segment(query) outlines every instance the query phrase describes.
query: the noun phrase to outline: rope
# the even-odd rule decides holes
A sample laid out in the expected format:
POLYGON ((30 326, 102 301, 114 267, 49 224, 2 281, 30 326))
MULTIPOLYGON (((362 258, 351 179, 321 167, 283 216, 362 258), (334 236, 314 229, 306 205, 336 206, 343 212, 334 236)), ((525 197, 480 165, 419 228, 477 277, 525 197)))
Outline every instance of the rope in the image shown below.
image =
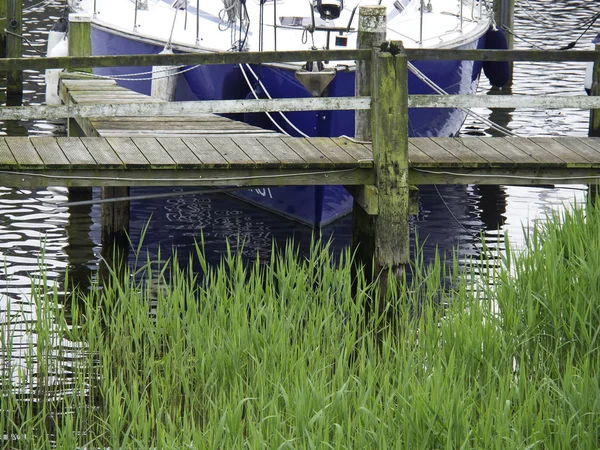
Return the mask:
MULTIPOLYGON (((250 66, 246 64, 247 67, 254 77, 267 97, 272 100, 272 96, 271 96, 262 82, 250 66)), ((296 127, 282 112, 278 112, 281 117, 286 121, 291 128, 303 137, 309 137, 309 136, 296 127)))
MULTIPOLYGON (((133 78, 134 76, 148 74, 152 74, 152 72, 141 72, 137 74, 128 74, 116 76, 110 75, 102 75, 85 72, 74 72, 75 74, 90 78, 109 79, 119 81, 148 81, 172 77, 180 75, 200 67, 200 65, 194 65, 182 70, 179 70, 175 73, 169 73, 163 76, 153 77, 149 77, 133 78)), ((166 69, 159 69, 154 72, 163 72, 170 72, 173 68, 168 68, 166 69)), ((177 70, 178 69, 185 66, 177 66, 177 70)))
POLYGON ((45 52, 41 51, 34 46, 27 38, 22 35, 9 30, 8 31, 5 27, 4 32, 7 34, 17 37, 21 38, 30 48, 40 54, 45 56, 45 52))
MULTIPOLYGON (((240 68, 249 88, 250 88, 251 91, 256 100, 259 98, 248 78, 246 73, 243 67, 243 65, 240 65, 240 68)), ((287 136, 290 136, 273 118, 269 112, 265 112, 266 115, 277 128, 279 131, 287 136)))
POLYGON ((70 180, 84 180, 128 182, 142 181, 145 182, 196 182, 200 181, 209 182, 218 182, 223 181, 232 183, 253 180, 261 180, 287 178, 291 176, 303 176, 324 175, 346 173, 358 170, 357 168, 344 169, 319 171, 311 171, 292 174, 259 175, 253 176, 226 177, 208 178, 204 177, 186 178, 166 178, 158 180, 155 178, 138 178, 116 177, 104 177, 76 176, 52 175, 41 173, 22 172, 1 170, 0 174, 26 176, 35 178, 54 179, 63 181, 67 179, 70 180))
MULTIPOLYGON (((490 120, 468 109, 463 108, 459 108, 468 115, 472 116, 481 121, 492 128, 508 136, 515 136, 515 133, 507 129, 496 124, 490 120)), ((408 62, 408 66, 411 72, 412 72, 420 79, 436 92, 441 95, 449 96, 448 93, 438 86, 410 62, 408 62)))

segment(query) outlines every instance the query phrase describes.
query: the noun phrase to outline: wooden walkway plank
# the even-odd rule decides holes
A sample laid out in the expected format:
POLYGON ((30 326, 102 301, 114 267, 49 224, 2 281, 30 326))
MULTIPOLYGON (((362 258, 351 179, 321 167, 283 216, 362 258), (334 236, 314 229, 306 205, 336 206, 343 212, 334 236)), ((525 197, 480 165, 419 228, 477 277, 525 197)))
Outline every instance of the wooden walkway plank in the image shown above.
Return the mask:
POLYGON ((597 150, 587 145, 582 141, 576 137, 561 137, 556 139, 561 145, 567 148, 581 157, 593 164, 599 162, 599 155, 597 150))
POLYGON ((600 138, 596 137, 589 137, 585 138, 578 138, 576 139, 584 145, 581 146, 584 146, 596 151, 595 155, 596 155, 595 161, 600 161, 600 156, 598 152, 600 148, 600 138))
MULTIPOLYGON (((228 137, 211 137, 206 139, 215 149, 218 152, 227 160, 230 165, 242 168, 250 168, 258 166, 253 159, 248 156, 232 138, 228 137)), ((237 142, 240 142, 239 138, 237 142)))
POLYGON ((496 150, 493 146, 493 141, 489 140, 495 138, 466 137, 468 138, 457 138, 461 143, 469 148, 474 152, 484 158, 488 163, 490 167, 512 167, 517 166, 515 162, 503 154, 496 150))
POLYGON ((16 161, 19 166, 44 166, 43 160, 42 160, 32 144, 29 138, 25 137, 15 137, 6 141, 16 161))
POLYGON ((147 159, 130 138, 111 137, 113 138, 105 138, 109 145, 113 148, 125 165, 127 167, 141 167, 149 165, 149 161, 147 159))
POLYGON ((569 167, 591 167, 591 162, 584 157, 564 146, 559 141, 552 138, 545 138, 534 137, 530 138, 530 141, 535 143, 557 157, 561 158, 569 167))
POLYGON ((435 142, 457 158, 457 159, 461 161, 463 167, 477 167, 482 165, 488 163, 488 160, 474 152, 460 141, 455 138, 436 138, 435 142))
POLYGON ((201 163, 200 159, 196 157, 193 151, 179 138, 170 138, 166 139, 161 137, 157 137, 157 140, 176 163, 179 168, 194 166, 192 167, 198 167, 201 163))
POLYGON ((14 166, 17 164, 16 160, 13 155, 8 146, 5 139, 0 137, 0 166, 14 166))
POLYGON ((50 137, 32 137, 31 142, 42 160, 45 166, 50 167, 70 167, 70 162, 54 138, 50 137))
POLYGON ((332 141, 336 143, 340 147, 349 155, 353 158, 361 163, 371 164, 373 160, 373 154, 371 148, 371 144, 368 145, 355 142, 348 138, 345 137, 341 138, 332 138, 332 141))
POLYGON ((506 138, 503 137, 491 138, 494 139, 493 143, 494 149, 507 158, 513 161, 518 165, 523 164, 527 164, 531 166, 533 164, 538 164, 539 162, 535 157, 525 152, 518 147, 513 144, 514 138, 512 142, 506 138))
POLYGON ((123 163, 114 150, 106 141, 105 139, 90 137, 82 137, 80 139, 83 144, 97 163, 108 168, 113 168, 122 167, 123 163))
POLYGON ((343 148, 338 145, 330 138, 311 138, 309 142, 332 161, 334 167, 346 167, 350 164, 356 163, 355 158, 351 157, 343 148))
POLYGON ((197 158, 201 161, 202 165, 208 168, 229 168, 229 162, 208 142, 207 138, 184 138, 183 142, 187 145, 197 158))
POLYGON ((416 138, 411 141, 412 144, 422 152, 431 158, 435 161, 435 167, 439 166, 450 167, 459 167, 462 163, 455 156, 448 152, 431 138, 416 138))
POLYGON ((418 165, 431 166, 435 162, 432 158, 415 146, 412 140, 410 140, 408 145, 409 149, 409 162, 411 166, 420 166, 418 165))
POLYGON ((132 140, 148 161, 152 167, 168 167, 175 168, 177 163, 173 160, 156 138, 143 138, 133 137, 132 140))
POLYGON ((72 165, 77 166, 97 166, 97 163, 86 147, 79 138, 71 138, 61 137, 57 138, 57 142, 61 149, 72 165))
POLYGON ((286 144, 287 140, 293 138, 281 137, 283 138, 274 137, 272 138, 257 138, 272 154, 277 155, 278 159, 282 162, 282 168, 307 168, 309 165, 305 159, 292 148, 286 144))
POLYGON ((507 139, 514 145, 538 161, 539 164, 542 160, 545 164, 566 167, 566 162, 559 157, 551 153, 539 145, 527 138, 520 138, 508 137, 503 139, 507 139))
POLYGON ((282 137, 281 141, 290 148, 293 152, 301 157, 310 167, 323 168, 331 167, 332 163, 330 159, 310 143, 308 139, 302 138, 282 137))
POLYGON ((253 137, 242 137, 244 138, 234 137, 233 140, 238 146, 243 148, 244 152, 260 167, 279 167, 281 163, 259 140, 253 137))

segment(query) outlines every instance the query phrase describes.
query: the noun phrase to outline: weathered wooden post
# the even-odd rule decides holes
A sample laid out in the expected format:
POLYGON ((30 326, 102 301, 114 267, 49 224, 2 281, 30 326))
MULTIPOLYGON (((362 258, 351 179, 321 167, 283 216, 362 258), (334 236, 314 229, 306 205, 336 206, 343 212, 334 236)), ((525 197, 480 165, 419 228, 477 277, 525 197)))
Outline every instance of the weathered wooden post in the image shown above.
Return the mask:
MULTIPOLYGON (((6 57, 11 58, 22 58, 22 5, 21 0, 6 0, 5 7, 6 16, 4 32, 6 39, 6 57)), ((23 90, 23 74, 21 70, 8 70, 6 76, 7 105, 18 106, 22 104, 23 90)))
MULTIPOLYGON (((129 245, 128 237, 129 225, 129 211, 130 205, 129 201, 101 203, 101 235, 102 257, 105 263, 119 271, 127 261, 129 245)), ((69 14, 69 56, 90 56, 92 51, 91 44, 91 16, 83 14, 69 14)), ((103 200, 129 196, 129 187, 101 187, 101 196, 103 200)), ((80 135, 80 128, 76 123, 75 119, 69 119, 69 136, 80 135)), ((105 280, 110 278, 109 269, 105 264, 101 264, 99 278, 105 280)), ((89 67, 81 70, 90 71, 89 67)))
MULTIPOLYGON (((91 56, 91 16, 86 14, 72 13, 69 17, 68 44, 68 52, 69 56, 91 56)), ((79 126, 74 118, 69 118, 67 124, 67 132, 69 136, 74 137, 84 135, 79 126)), ((90 71, 90 68, 81 68, 82 71, 90 71)))
POLYGON ((357 256, 368 268, 372 260, 372 275, 380 277, 381 298, 385 298, 389 285, 389 276, 402 277, 405 266, 409 261, 409 199, 408 166, 408 61, 401 42, 391 42, 382 49, 373 49, 372 60, 372 86, 371 129, 376 181, 375 189, 378 195, 377 214, 369 216, 360 208, 355 208, 353 219, 353 242, 357 256))
MULTIPOLYGON (((598 55, 593 65, 592 82, 590 95, 595 96, 600 96, 600 43, 595 43, 595 50, 598 55)), ((600 137, 600 109, 590 109, 589 128, 588 133, 590 137, 600 137)), ((596 204, 599 188, 598 183, 588 186, 588 191, 589 199, 592 204, 596 204)))
MULTIPOLYGON (((595 96, 600 96, 600 43, 595 43, 595 51, 597 52, 598 56, 595 61, 593 66, 592 83, 590 95, 595 96)), ((600 137, 600 109, 590 109, 589 128, 589 137, 600 137)))
MULTIPOLYGON (((357 44, 359 49, 371 49, 374 47, 378 47, 386 40, 386 27, 387 23, 385 6, 376 6, 370 5, 359 7, 359 16, 357 44)), ((366 60, 364 61, 357 61, 355 87, 356 96, 371 96, 371 91, 372 75, 371 68, 371 61, 366 60)), ((362 141, 371 141, 370 128, 370 124, 371 110, 355 110, 355 139, 362 141)))
POLYGON ((7 22, 6 19, 7 15, 6 10, 7 5, 5 1, 0 0, 0 58, 6 58, 6 30, 5 32, 7 22))
MULTIPOLYGON (((514 20, 515 0, 494 0, 494 16, 496 24, 501 30, 505 32, 507 40, 508 48, 511 51, 514 47, 514 37, 513 33, 514 27, 514 20)), ((509 79, 505 86, 511 86, 513 82, 513 74, 514 62, 509 60, 509 70, 510 74, 509 79)))

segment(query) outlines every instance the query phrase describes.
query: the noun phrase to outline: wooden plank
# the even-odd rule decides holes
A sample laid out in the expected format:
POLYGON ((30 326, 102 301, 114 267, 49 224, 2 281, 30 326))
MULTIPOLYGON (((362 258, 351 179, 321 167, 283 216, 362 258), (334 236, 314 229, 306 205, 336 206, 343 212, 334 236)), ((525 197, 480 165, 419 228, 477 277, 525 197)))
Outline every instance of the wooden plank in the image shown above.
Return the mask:
POLYGON ((130 138, 123 138, 116 137, 112 138, 105 138, 109 145, 113 148, 115 152, 127 167, 139 167, 148 165, 149 163, 142 153, 130 138))
POLYGON ((251 137, 232 137, 233 141, 259 166, 264 167, 280 167, 280 161, 263 145, 255 138, 251 137))
POLYGON ((210 143, 206 138, 184 138, 183 141, 192 151, 197 158, 201 161, 204 166, 212 168, 222 168, 229 167, 229 163, 210 143))
POLYGON ((522 150, 545 165, 549 165, 566 166, 566 163, 560 158, 547 151, 543 148, 526 138, 507 137, 506 139, 510 141, 514 145, 522 150))
POLYGON ((29 138, 25 137, 10 137, 5 140, 18 164, 22 166, 32 166, 36 165, 43 166, 43 162, 39 155, 32 144, 29 138))
POLYGON ((123 118, 119 121, 109 121, 102 119, 96 119, 97 129, 108 130, 137 131, 146 130, 161 132, 166 131, 173 131, 177 132, 186 131, 209 131, 217 133, 227 133, 239 131, 258 131, 263 132, 265 131, 257 127, 252 127, 239 122, 180 120, 179 122, 171 121, 159 121, 155 116, 144 121, 136 120, 132 120, 128 117, 123 118))
POLYGON ((231 165, 235 165, 237 167, 257 167, 256 163, 230 138, 211 137, 206 139, 231 165))
POLYGON ((600 155, 597 150, 589 146, 585 143, 586 139, 580 139, 576 137, 561 137, 559 138, 554 138, 562 145, 577 154, 581 157, 584 158, 592 163, 596 163, 596 164, 600 162, 600 155))
POLYGON ((368 145, 356 142, 348 138, 342 137, 340 138, 332 138, 332 141, 342 148, 347 153, 358 161, 373 162, 373 154, 371 144, 368 145))
POLYGON ((474 152, 460 141, 455 138, 432 138, 437 144, 441 146, 447 151, 452 154, 461 161, 463 167, 475 167, 480 166, 488 162, 486 159, 474 152))
POLYGON ((94 166, 97 164, 95 160, 88 150, 83 144, 79 138, 74 138, 60 137, 56 139, 58 144, 72 165, 94 166))
POLYGON ((120 96, 117 98, 108 98, 102 95, 92 95, 84 96, 72 95, 71 99, 79 105, 85 105, 94 104, 95 106, 119 104, 125 104, 148 103, 155 104, 160 102, 150 98, 145 97, 131 96, 120 96))
POLYGON ((90 137, 81 137, 81 141, 98 164, 107 167, 115 168, 123 166, 123 163, 114 150, 105 140, 106 139, 90 137))
POLYGON ((4 166, 5 164, 10 166, 18 164, 17 163, 9 147, 6 142, 5 138, 0 138, 0 165, 4 166))
POLYGON ((578 138, 578 140, 596 152, 596 155, 600 156, 600 138, 596 137, 588 137, 584 138, 578 138))
POLYGON ((275 137, 271 138, 256 138, 282 163, 282 167, 304 168, 308 166, 307 162, 289 146, 288 146, 284 140, 289 138, 280 138, 275 137))
POLYGON ((355 162, 357 162, 330 138, 310 138, 309 142, 313 145, 322 153, 328 157, 332 162, 333 166, 346 166, 355 162))
POLYGON ((570 167, 590 167, 591 165, 590 161, 573 151, 561 144, 559 141, 552 138, 534 137, 530 138, 530 141, 542 147, 547 151, 560 158, 570 167))
POLYGON ((435 163, 433 159, 413 144, 412 139, 409 139, 408 149, 409 153, 409 161, 410 165, 431 165, 435 163))
POLYGON ((176 166, 175 162, 165 150, 162 145, 158 142, 156 138, 131 138, 134 143, 140 150, 152 166, 176 166))
POLYGON ((44 163, 47 167, 57 166, 62 167, 69 166, 70 162, 56 141, 56 139, 51 137, 31 137, 31 142, 44 163))
POLYGON ((234 133, 229 132, 193 131, 186 131, 184 132, 175 130, 171 131, 158 130, 150 130, 128 131, 117 130, 113 131, 99 129, 97 134, 104 137, 165 137, 223 137, 241 136, 256 137, 269 137, 276 136, 270 133, 254 132, 240 132, 234 133))
POLYGON ((488 163, 490 167, 511 167, 516 165, 514 161, 498 151, 493 146, 493 138, 468 137, 466 138, 458 138, 462 143, 464 145, 468 147, 474 152, 484 158, 488 163))
POLYGON ((486 138, 486 142, 492 145, 494 149, 517 164, 539 164, 539 161, 530 155, 514 145, 506 138, 494 137, 496 138, 486 138))
MULTIPOLYGON (((185 117, 185 122, 225 122, 233 120, 214 114, 187 114, 185 117)), ((182 122, 182 116, 173 116, 161 115, 159 120, 163 123, 174 123, 174 125, 181 124, 182 122)), ((152 116, 151 117, 145 116, 130 116, 126 118, 128 122, 146 122, 153 119, 156 120, 156 117, 152 116)), ((114 122, 118 123, 123 121, 123 117, 103 117, 100 119, 104 122, 114 122)))
POLYGON ((178 167, 193 166, 197 166, 201 164, 200 159, 196 157, 190 148, 179 138, 164 138, 158 137, 157 139, 170 156, 176 163, 178 167))
POLYGON ((422 152, 434 160, 436 165, 448 167, 453 167, 460 166, 461 162, 453 155, 440 146, 433 140, 429 138, 413 138, 411 143, 422 152))
POLYGON ((309 139, 303 138, 282 137, 281 141, 291 149, 295 154, 300 155, 303 160, 312 168, 324 168, 332 166, 331 160, 325 155, 310 143, 309 139))
POLYGON ((92 78, 80 79, 66 79, 62 75, 60 81, 68 90, 74 90, 83 89, 91 87, 112 86, 117 86, 122 89, 122 87, 118 86, 116 81, 111 79, 92 78))

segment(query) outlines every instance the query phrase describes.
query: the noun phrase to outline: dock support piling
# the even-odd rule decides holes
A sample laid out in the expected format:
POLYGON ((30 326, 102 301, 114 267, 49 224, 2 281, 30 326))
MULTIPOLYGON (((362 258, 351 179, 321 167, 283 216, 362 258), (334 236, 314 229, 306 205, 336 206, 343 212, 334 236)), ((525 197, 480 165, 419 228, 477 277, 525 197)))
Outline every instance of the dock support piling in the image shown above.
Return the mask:
MULTIPOLYGON (((590 95, 595 96, 600 96, 600 43, 596 43, 595 48, 596 53, 597 52, 598 56, 595 61, 593 67, 592 83, 590 95)), ((600 137, 600 109, 590 109, 589 130, 589 137, 600 137)))
MULTIPOLYGON (((129 210, 130 206, 130 201, 104 202, 101 207, 101 241, 103 261, 100 270, 100 280, 107 280, 109 266, 120 272, 127 260, 129 247, 128 236, 130 214, 129 210)), ((90 56, 92 52, 91 43, 91 16, 84 14, 69 14, 69 56, 90 56)), ((101 196, 103 200, 130 196, 130 187, 101 187, 101 196)), ((75 123, 75 119, 69 119, 69 135, 82 135, 81 127, 75 123)), ((81 71, 91 72, 90 68, 82 68, 81 71)))
POLYGON ((358 260, 364 264, 368 274, 380 278, 380 299, 379 312, 384 307, 381 303, 388 291, 390 283, 389 277, 402 278, 405 266, 409 261, 409 198, 408 171, 408 77, 407 58, 401 42, 391 42, 386 51, 374 49, 372 59, 372 89, 371 126, 373 141, 374 164, 378 197, 378 215, 370 216, 361 208, 354 208, 353 223, 353 243, 358 260))
MULTIPOLYGON (((6 0, 5 7, 5 27, 3 28, 6 40, 6 58, 22 58, 22 4, 21 0, 6 0)), ((8 70, 6 74, 6 84, 7 106, 21 106, 23 97, 23 72, 20 70, 8 70)))
MULTIPOLYGON (((515 0, 494 0, 494 19, 497 25, 506 35, 508 49, 510 50, 514 49, 514 22, 515 0)), ((512 86, 513 82, 513 74, 514 62, 509 60, 509 68, 510 74, 509 79, 505 86, 512 86)))
MULTIPOLYGON (((91 56, 91 23, 92 17, 85 14, 73 13, 69 14, 68 51, 69 56, 91 56)), ((68 135, 74 137, 83 135, 81 129, 74 118, 69 118, 67 124, 67 129, 68 135)), ((89 68, 82 68, 78 70, 92 72, 89 68)))
POLYGON ((7 15, 6 13, 7 9, 7 5, 6 1, 0 0, 0 58, 6 58, 6 31, 5 31, 7 23, 6 19, 7 15))
MULTIPOLYGON (((600 96, 600 43, 596 43, 595 50, 597 52, 598 56, 595 61, 593 67, 591 92, 590 93, 591 96, 600 96)), ((589 129, 588 133, 589 137, 600 137, 600 109, 590 109, 589 125, 589 129)), ((597 183, 596 184, 588 186, 588 194, 591 204, 596 204, 599 192, 599 187, 597 183)))

